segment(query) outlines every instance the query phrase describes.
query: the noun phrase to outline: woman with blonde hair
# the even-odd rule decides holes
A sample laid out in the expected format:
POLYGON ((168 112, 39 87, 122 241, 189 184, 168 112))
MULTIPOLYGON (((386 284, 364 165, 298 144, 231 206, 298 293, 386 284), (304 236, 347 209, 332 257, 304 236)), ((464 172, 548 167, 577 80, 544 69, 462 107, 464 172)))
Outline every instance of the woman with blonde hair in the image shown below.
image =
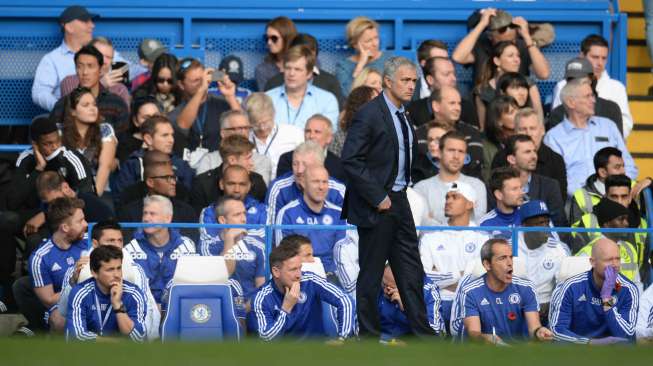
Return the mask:
POLYGON ((391 55, 387 52, 380 51, 379 28, 378 22, 366 17, 360 16, 351 20, 346 27, 346 35, 349 46, 355 51, 354 55, 339 61, 336 65, 336 76, 342 87, 343 93, 348 93, 352 88, 352 81, 367 67, 383 71, 385 62, 391 55))
POLYGON ((366 67, 354 80, 352 84, 352 91, 358 87, 362 86, 366 86, 370 87, 374 89, 379 93, 381 93, 383 87, 382 84, 382 74, 377 70, 373 68, 366 67))

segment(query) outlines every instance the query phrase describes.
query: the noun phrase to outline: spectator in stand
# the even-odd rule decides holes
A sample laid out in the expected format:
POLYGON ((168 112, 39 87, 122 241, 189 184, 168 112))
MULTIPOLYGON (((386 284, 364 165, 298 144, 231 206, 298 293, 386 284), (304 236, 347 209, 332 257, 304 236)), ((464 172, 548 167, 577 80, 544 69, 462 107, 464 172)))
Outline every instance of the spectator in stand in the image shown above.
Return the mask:
MULTIPOLYGON (((565 257, 570 256, 570 251, 567 245, 559 240, 557 235, 544 231, 528 231, 520 233, 518 251, 527 271, 527 277, 533 282, 540 307, 540 318, 545 324, 548 317, 550 300, 556 283, 555 278, 565 257)), ((522 227, 537 227, 548 228, 552 226, 551 214, 547 205, 543 201, 532 200, 523 204, 519 210, 519 214, 522 227)))
MULTIPOLYGON (((103 62, 100 73, 101 77, 100 82, 102 86, 112 93, 121 97, 127 107, 131 102, 131 97, 126 86, 122 83, 124 72, 118 69, 112 71, 112 67, 114 56, 114 48, 112 42, 108 39, 104 37, 95 37, 89 44, 97 49, 103 55, 103 62)), ((78 74, 66 76, 61 82, 60 87, 62 96, 67 95, 80 85, 80 80, 78 74)))
POLYGON ((353 88, 345 103, 344 108, 339 117, 338 129, 335 133, 331 142, 328 147, 328 150, 339 158, 346 138, 347 131, 356 112, 366 103, 379 95, 381 89, 379 84, 379 90, 369 86, 360 86, 353 88))
MULTIPOLYGON (((463 172, 467 175, 481 179, 483 156, 483 147, 481 135, 477 129, 461 120, 461 96, 456 87, 443 86, 440 88, 433 88, 429 99, 433 113, 434 120, 442 122, 447 126, 447 131, 454 130, 464 135, 467 143, 467 154, 464 160, 463 172)), ((418 147, 421 154, 426 153, 427 125, 422 125, 417 128, 415 133, 418 139, 418 147)))
MULTIPOLYGON (((173 221, 178 222, 195 223, 198 219, 197 211, 184 200, 177 198, 177 183, 178 179, 174 170, 174 165, 164 160, 168 155, 157 150, 145 152, 146 155, 165 155, 156 157, 146 156, 142 160, 154 161, 152 160, 165 161, 164 163, 148 163, 144 168, 142 180, 146 187, 147 191, 144 197, 155 195, 163 196, 167 198, 171 201, 173 208, 173 221)), ((118 213, 118 217, 121 222, 140 222, 143 208, 143 199, 137 199, 125 205, 121 205, 118 213)))
POLYGON ((219 186, 219 182, 226 168, 231 165, 240 165, 248 170, 252 184, 252 188, 251 193, 254 198, 261 201, 265 198, 267 187, 264 180, 261 175, 253 171, 254 168, 253 157, 254 144, 240 134, 237 134, 227 137, 221 142, 219 151, 222 158, 222 164, 215 168, 206 172, 196 176, 193 182, 193 187, 190 201, 197 213, 210 204, 215 202, 223 193, 219 186))
POLYGON ((94 173, 95 185, 98 196, 102 196, 108 186, 110 173, 116 168, 115 158, 117 141, 113 127, 108 123, 104 123, 96 103, 96 99, 90 88, 80 87, 64 98, 64 111, 61 128, 63 145, 70 150, 78 150, 90 163, 94 173))
POLYGON ((306 225, 306 229, 277 229, 275 235, 275 240, 278 245, 286 235, 297 234, 308 237, 312 244, 314 255, 321 259, 328 281, 340 285, 336 273, 336 268, 333 257, 334 247, 338 241, 345 240, 345 230, 310 230, 311 225, 345 225, 344 220, 340 219, 342 207, 327 200, 329 189, 329 174, 323 166, 312 166, 307 168, 303 175, 303 193, 302 197, 292 200, 280 209, 276 217, 275 225, 291 225, 295 224, 306 225))
POLYGON ((631 155, 629 154, 622 137, 614 123, 604 118, 595 116, 595 98, 589 82, 585 79, 574 79, 566 84, 560 92, 566 111, 566 116, 562 123, 553 128, 546 134, 544 141, 551 149, 561 155, 564 159, 567 173, 567 194, 570 198, 594 170, 591 162, 596 152, 607 145, 615 147, 622 151, 626 174, 632 179, 637 179, 638 170, 631 155))
MULTIPOLYGON (((267 223, 270 224, 276 222, 276 216, 280 209, 291 201, 303 197, 303 189, 304 175, 307 169, 316 166, 324 166, 325 156, 325 150, 322 146, 313 141, 306 141, 298 146, 293 153, 292 171, 277 177, 271 184, 266 196, 265 202, 268 207, 268 216, 267 223)), ((329 178, 329 190, 326 200, 339 207, 342 207, 345 191, 345 185, 332 178, 329 178)))
POLYGON ((336 69, 335 74, 340 83, 343 93, 347 96, 352 89, 352 82, 366 67, 373 68, 377 70, 383 70, 385 61, 392 55, 388 52, 383 52, 380 50, 379 27, 378 23, 371 19, 363 16, 359 16, 349 21, 346 27, 346 36, 349 47, 355 51, 354 55, 344 59, 339 60, 336 64, 336 69))
MULTIPOLYGON (((474 92, 475 103, 479 121, 479 127, 483 132, 487 127, 487 114, 491 103, 500 92, 498 80, 505 74, 519 71, 520 62, 519 51, 515 43, 508 41, 499 42, 495 47, 491 58, 488 60, 475 85, 474 92)), ((535 83, 531 82, 528 87, 529 98, 533 104, 534 109, 543 116, 540 93, 535 83)))
MULTIPOLYGON (((623 118, 619 104, 611 100, 605 99, 597 94, 597 85, 598 81, 591 63, 587 58, 581 58, 577 57, 567 62, 565 69, 565 81, 569 81, 575 79, 586 79, 590 81, 595 97, 596 102, 595 107, 595 116, 604 117, 614 122, 617 126, 620 132, 623 133, 623 118)), ((564 106, 561 102, 558 106, 552 108, 547 121, 547 129, 551 129, 561 122, 565 117, 565 111, 564 106)))
MULTIPOLYGON (((561 156, 542 143, 545 133, 545 128, 543 122, 535 111, 531 108, 526 107, 519 110, 514 117, 515 132, 519 134, 528 135, 533 141, 535 145, 537 153, 537 165, 535 171, 537 174, 554 179, 558 182, 563 198, 563 202, 566 201, 567 181, 566 172, 564 162, 561 156)), ((507 166, 507 149, 505 148, 496 153, 492 161, 491 168, 494 169, 501 166, 507 166)))
POLYGON ((81 341, 90 341, 117 335, 128 336, 135 341, 143 341, 146 336, 145 316, 147 307, 145 294, 134 284, 122 279, 123 252, 114 246, 103 246, 93 251, 90 256, 90 265, 92 277, 74 287, 70 296, 68 316, 66 321, 67 339, 75 339, 81 341), (106 308, 104 318, 101 310, 106 308))
MULTIPOLYGON (((220 117, 220 136, 221 140, 233 135, 239 135, 248 140, 252 128, 247 113, 240 110, 231 110, 223 113, 220 117)), ((255 151, 252 152, 253 170, 261 176, 267 185, 272 178, 272 164, 269 158, 255 151)), ((222 164, 222 158, 219 150, 204 154, 205 155, 200 158, 195 167, 198 175, 208 171, 216 168, 222 164)))
POLYGON ((217 150, 220 142, 220 135, 219 116, 224 112, 230 109, 238 110, 241 108, 235 96, 236 85, 231 82, 227 76, 218 82, 218 87, 222 94, 222 98, 208 92, 214 70, 213 68, 206 68, 197 60, 190 58, 179 61, 177 73, 178 86, 183 95, 182 99, 175 109, 169 113, 169 117, 176 126, 175 147, 175 153, 179 156, 183 156, 193 167, 195 161, 208 152, 217 150))
POLYGON ((564 209, 563 197, 565 194, 561 193, 558 183, 554 179, 540 175, 535 172, 538 158, 534 143, 530 137, 518 134, 510 138, 507 143, 507 160, 510 166, 519 172, 523 193, 524 191, 524 201, 535 200, 543 201, 550 211, 554 226, 559 227, 567 227, 569 226, 564 209))
POLYGON ((332 93, 315 86, 310 82, 316 62, 315 54, 307 46, 294 46, 289 49, 284 56, 284 70, 283 74, 284 84, 265 93, 272 98, 275 110, 275 120, 277 124, 285 123, 304 128, 309 117, 317 113, 325 115, 330 121, 335 131, 337 127, 338 103, 336 98, 332 93))
POLYGON ((336 308, 337 332, 339 339, 343 340, 355 331, 355 311, 351 299, 336 286, 316 275, 309 272, 301 272, 302 260, 297 251, 296 245, 285 243, 272 249, 269 260, 272 275, 270 280, 259 289, 253 297, 253 310, 249 313, 247 321, 248 329, 264 340, 268 341, 286 336, 300 338, 325 335, 322 325, 321 303, 325 302, 336 308))
POLYGON ((275 76, 281 73, 284 67, 284 55, 289 48, 291 43, 297 34, 295 25, 289 17, 281 16, 269 21, 266 26, 266 34, 263 36, 269 51, 262 63, 258 64, 255 69, 255 75, 258 91, 264 91, 268 81, 275 76))
POLYGON ((116 158, 119 163, 124 163, 132 153, 140 149, 144 146, 143 136, 141 132, 141 127, 145 121, 152 117, 161 113, 160 105, 154 96, 147 95, 140 97, 134 98, 131 108, 129 123, 121 128, 117 132, 117 137, 118 143, 116 153, 116 158))
POLYGON ((437 121, 433 121, 426 124, 424 129, 426 133, 425 143, 426 145, 426 152, 418 154, 413 162, 411 175, 416 184, 421 181, 432 177, 438 174, 440 169, 440 160, 441 154, 439 146, 439 142, 442 136, 453 129, 448 123, 437 121))
MULTIPOLYGON (((121 126, 127 123, 129 114, 128 105, 121 97, 111 92, 100 83, 101 72, 104 60, 103 55, 93 46, 89 45, 81 48, 75 55, 75 61, 76 73, 79 79, 79 88, 86 88, 90 90, 97 102, 97 107, 105 122, 116 128, 121 126)), ((56 122, 60 122, 64 118, 66 97, 62 97, 54 106, 50 115, 56 122)))
POLYGON ((353 80, 351 88, 352 91, 357 88, 361 86, 367 86, 372 88, 378 92, 376 93, 381 93, 383 87, 382 82, 382 76, 381 72, 373 68, 366 67, 357 77, 353 80))
MULTIPOLYGON (((479 226, 495 226, 512 227, 520 225, 519 207, 521 206, 524 200, 524 193, 519 172, 513 168, 509 167, 503 167, 493 170, 490 178, 489 185, 490 192, 496 201, 496 207, 480 219, 479 226)), ((511 238, 511 231, 493 231, 491 236, 507 239, 511 238)))
POLYGON ((479 219, 486 213, 486 191, 484 183, 476 178, 465 175, 461 172, 467 155, 467 143, 464 135, 455 131, 449 131, 440 138, 439 146, 440 154, 440 168, 438 174, 430 178, 423 180, 415 185, 415 190, 425 199, 428 209, 428 218, 426 223, 430 225, 444 225, 447 221, 445 215, 445 203, 443 199, 449 190, 451 182, 464 182, 472 186, 478 198, 474 207, 474 214, 472 218, 479 219))
POLYGON ((135 90, 137 89, 151 78, 153 66, 157 58, 163 54, 168 52, 168 48, 166 47, 157 39, 145 38, 140 44, 138 49, 139 61, 141 64, 147 68, 147 72, 141 74, 131 80, 131 90, 135 90))
MULTIPOLYGON (((161 304, 161 297, 167 283, 173 278, 178 258, 182 256, 196 254, 195 245, 193 241, 187 237, 181 235, 177 229, 154 226, 148 226, 135 232, 133 240, 125 248, 135 262, 143 268, 147 276, 152 294, 159 305, 161 304)), ((153 195, 145 198, 143 202, 142 223, 171 223, 173 216, 173 206, 168 198, 158 195, 153 195)))
MULTIPOLYGON (((304 129, 304 137, 305 141, 311 141, 315 142, 325 150, 326 158, 324 164, 328 172, 330 177, 334 178, 341 182, 346 182, 346 177, 339 157, 327 149, 333 138, 333 133, 332 126, 329 119, 323 115, 319 114, 315 114, 308 119, 304 129)), ((281 155, 277 168, 277 176, 281 176, 291 171, 292 167, 293 153, 288 152, 281 155)))
POLYGON ((62 197, 52 201, 48 207, 48 225, 53 232, 52 236, 30 255, 28 268, 31 283, 27 283, 25 279, 20 279, 14 283, 14 295, 19 309, 28 319, 30 326, 41 328, 43 324, 43 315, 45 311, 48 315, 46 326, 53 330, 59 331, 63 330, 65 319, 61 316, 57 306, 64 274, 68 268, 74 265, 88 245, 83 239, 87 229, 87 223, 83 214, 84 203, 81 199, 62 197))
POLYGON ((127 160, 121 164, 120 169, 115 177, 112 187, 116 200, 119 194, 127 187, 139 181, 143 180, 144 172, 143 155, 149 151, 156 151, 166 154, 170 157, 176 178, 190 190, 192 187, 192 181, 195 175, 195 171, 189 166, 187 162, 172 154, 174 142, 174 131, 172 123, 164 116, 160 115, 156 115, 147 119, 140 128, 145 147, 137 150, 131 154, 127 160))
POLYGON ((461 290, 464 295, 464 307, 463 316, 465 329, 470 339, 496 345, 505 345, 507 341, 532 338, 539 341, 551 341, 554 334, 547 328, 541 325, 539 314, 539 307, 534 287, 531 281, 513 275, 513 262, 512 249, 509 243, 503 239, 491 239, 483 244, 480 253, 482 263, 487 273, 465 285, 461 290))
POLYGON ((273 178, 276 178, 277 167, 280 156, 284 153, 293 150, 305 140, 301 129, 295 126, 283 123, 279 124, 275 123, 275 111, 272 99, 267 94, 260 92, 251 94, 244 105, 252 125, 252 130, 249 136, 250 140, 254 143, 257 154, 270 158, 273 178))
MULTIPOLYGON (((596 34, 592 34, 584 38, 581 43, 580 56, 585 58, 592 64, 593 74, 598 80, 595 88, 597 96, 609 100, 613 101, 618 104, 621 112, 623 124, 623 139, 628 137, 633 127, 633 118, 630 111, 626 89, 624 85, 618 80, 610 78, 606 69, 607 60, 609 55, 609 45, 607 40, 601 36, 596 34)), ((562 95, 562 89, 568 81, 562 79, 556 86, 554 90, 553 108, 561 104, 566 104, 562 95)))
MULTIPOLYGON (((251 95, 252 91, 241 86, 245 78, 244 75, 244 65, 240 57, 233 55, 226 55, 220 62, 218 69, 226 74, 230 80, 236 85, 235 96, 238 102, 242 105, 245 100, 251 95)), ((225 99, 218 88, 214 86, 218 84, 212 82, 209 92, 225 99)))
POLYGON ((498 152, 505 149, 507 140, 515 133, 515 116, 519 109, 516 100, 510 96, 504 95, 500 95, 495 98, 490 105, 488 112, 488 119, 485 134, 485 139, 483 139, 483 151, 484 155, 482 176, 484 181, 488 181, 490 176, 491 169, 493 161, 498 152))
POLYGON ((528 22, 522 17, 513 17, 507 12, 499 9, 485 8, 474 12, 468 20, 469 33, 461 40, 452 54, 452 58, 455 62, 465 65, 473 64, 473 79, 477 80, 488 60, 491 60, 491 56, 498 43, 505 41, 513 42, 517 45, 520 61, 518 72, 527 77, 530 73, 530 67, 538 79, 545 80, 550 77, 550 65, 538 47, 537 43, 531 38, 528 22))
MULTIPOLYGON (((406 107, 412 121, 415 126, 420 126, 425 124, 434 118, 434 112, 432 106, 432 100, 429 98, 434 89, 441 89, 445 87, 457 88, 457 80, 455 67, 452 61, 445 55, 445 57, 438 56, 427 59, 424 64, 422 82, 427 82, 429 89, 429 96, 419 99, 415 99, 406 107)), ((460 120, 475 127, 479 127, 478 118, 473 101, 466 96, 461 95, 461 109, 460 120)))
POLYGON ((176 57, 170 54, 164 53, 157 58, 154 62, 151 73, 153 76, 143 83, 140 87, 133 91, 134 98, 148 96, 153 96, 159 102, 163 113, 171 113, 182 100, 182 95, 177 78, 177 72, 178 62, 176 57))
MULTIPOLYGON (((338 81, 334 75, 318 67, 317 62, 313 69, 311 81, 312 84, 333 94, 336 98, 340 107, 344 104, 344 98, 338 81)), ((305 46, 312 51, 317 61, 319 48, 317 40, 314 36, 306 33, 299 33, 294 38, 290 44, 289 48, 300 45, 305 46)), ((277 74, 266 82, 264 91, 267 91, 276 87, 283 85, 284 81, 283 74, 277 74)))
POLYGON ((418 72, 419 82, 412 100, 417 100, 429 97, 431 93, 431 84, 426 79, 426 75, 430 75, 430 72, 426 72, 427 67, 426 64, 431 58, 438 57, 448 59, 449 57, 447 45, 442 41, 433 39, 429 39, 421 42, 417 49, 417 60, 419 64, 418 72))
POLYGON ((486 198, 479 196, 472 186, 462 181, 449 183, 445 196, 444 215, 447 221, 441 225, 470 227, 469 231, 457 231, 449 230, 426 232, 420 240, 420 255, 426 278, 430 279, 438 286, 442 303, 442 317, 448 329, 451 316, 451 309, 458 283, 469 262, 477 260, 480 255, 481 245, 488 239, 488 235, 482 231, 473 231, 476 224, 472 218, 474 214, 474 209, 478 201, 486 198))
MULTIPOLYGON (((244 228, 227 228, 223 229, 214 229, 217 233, 201 237, 198 251, 201 256, 224 256, 230 278, 238 282, 242 288, 245 299, 249 299, 265 282, 265 244, 262 237, 252 235, 244 228)), ((243 201, 223 195, 214 206, 214 214, 219 224, 232 225, 246 225, 246 211, 243 201)))
POLYGON ((531 97, 530 89, 532 86, 527 78, 520 73, 512 72, 507 72, 500 77, 496 82, 497 93, 503 95, 508 95, 514 98, 520 110, 524 108, 531 108, 535 110, 540 118, 544 118, 541 102, 540 100, 533 101, 531 97))
MULTIPOLYGON (((249 194, 252 186, 247 169, 238 165, 231 165, 226 167, 219 182, 219 186, 223 193, 222 197, 218 199, 219 203, 223 196, 242 201, 246 210, 246 224, 258 224, 265 225, 267 218, 267 206, 254 198, 249 194)), ((212 203, 201 210, 199 221, 200 223, 213 224, 217 223, 215 214, 217 203, 212 203)), ((204 241, 208 238, 214 237, 219 233, 220 229, 202 227, 200 230, 200 240, 204 241)), ((247 232, 263 237, 264 235, 264 229, 251 229, 247 232)))
POLYGON ((598 345, 626 342, 634 340, 639 298, 638 289, 633 283, 620 273, 621 260, 618 246, 610 239, 602 238, 592 247, 590 261, 592 269, 569 278, 555 289, 551 302, 551 310, 549 316, 549 322, 556 341, 598 345))

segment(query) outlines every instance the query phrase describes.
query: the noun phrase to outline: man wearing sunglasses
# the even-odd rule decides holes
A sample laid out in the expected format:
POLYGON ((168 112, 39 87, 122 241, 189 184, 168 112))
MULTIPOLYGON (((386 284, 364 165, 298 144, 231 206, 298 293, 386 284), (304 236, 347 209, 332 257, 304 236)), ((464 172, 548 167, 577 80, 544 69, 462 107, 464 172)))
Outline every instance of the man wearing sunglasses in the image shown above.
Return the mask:
POLYGON ((499 9, 486 8, 472 14, 468 20, 468 27, 470 31, 460 42, 452 54, 452 58, 455 62, 465 65, 473 64, 473 80, 476 80, 476 76, 484 67, 493 52, 494 45, 502 41, 511 41, 516 42, 521 57, 520 72, 526 76, 530 75, 530 66, 536 78, 544 80, 550 76, 550 65, 538 47, 537 43, 531 37, 528 22, 522 17, 512 17, 509 13, 499 9))

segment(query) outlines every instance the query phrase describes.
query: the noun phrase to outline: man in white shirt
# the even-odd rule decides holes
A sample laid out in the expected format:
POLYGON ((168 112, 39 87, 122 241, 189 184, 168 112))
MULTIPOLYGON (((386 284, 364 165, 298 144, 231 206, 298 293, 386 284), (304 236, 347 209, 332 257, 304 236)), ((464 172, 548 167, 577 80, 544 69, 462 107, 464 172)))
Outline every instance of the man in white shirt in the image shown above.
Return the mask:
MULTIPOLYGON (((593 34, 586 37, 581 43, 581 56, 589 60, 592 65, 594 74, 598 79, 596 87, 596 91, 599 97, 612 101, 618 104, 621 110, 623 121, 623 134, 625 140, 628 137, 633 127, 633 118, 630 111, 627 95, 626 88, 620 81, 610 78, 605 68, 608 59, 609 47, 607 40, 599 35, 593 34)), ((552 109, 563 103, 560 97, 560 91, 566 84, 566 80, 561 80, 556 85, 554 89, 553 96, 552 109)))
POLYGON ((425 234, 420 241, 419 249, 422 262, 426 276, 432 279, 440 289, 442 312, 445 323, 448 329, 451 313, 451 306, 454 299, 457 285, 468 263, 479 258, 481 245, 488 239, 488 235, 481 231, 472 231, 476 225, 472 220, 473 210, 478 200, 477 193, 472 186, 464 182, 449 182, 445 200, 444 214, 448 220, 445 225, 452 226, 460 226, 471 227, 470 231, 457 231, 451 230, 430 232, 425 234))
POLYGON ((467 144, 464 135, 456 131, 451 131, 440 137, 440 170, 437 175, 421 181, 414 186, 415 190, 423 196, 428 206, 428 216, 423 223, 425 225, 441 225, 447 222, 445 215, 443 198, 449 190, 449 184, 453 182, 464 182, 472 186, 477 198, 473 218, 479 219, 485 214, 487 206, 486 197, 486 189, 484 183, 478 179, 461 173, 463 167, 467 156, 467 144))

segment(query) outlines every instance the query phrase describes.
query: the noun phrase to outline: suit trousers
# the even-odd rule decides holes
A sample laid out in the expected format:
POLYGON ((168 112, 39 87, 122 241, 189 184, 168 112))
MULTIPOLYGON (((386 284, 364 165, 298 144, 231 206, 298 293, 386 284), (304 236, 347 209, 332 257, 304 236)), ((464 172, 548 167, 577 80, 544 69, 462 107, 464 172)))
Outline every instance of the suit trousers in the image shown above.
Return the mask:
POLYGON ((359 260, 360 270, 357 280, 356 298, 357 302, 357 313, 361 336, 380 337, 380 321, 378 309, 378 297, 381 290, 383 273, 386 261, 388 259, 395 278, 409 324, 413 334, 420 336, 435 334, 428 324, 423 293, 423 285, 424 273, 419 253, 418 242, 414 221, 406 194, 406 192, 390 192, 391 208, 379 216, 379 220, 374 227, 358 227, 359 241, 359 260))

